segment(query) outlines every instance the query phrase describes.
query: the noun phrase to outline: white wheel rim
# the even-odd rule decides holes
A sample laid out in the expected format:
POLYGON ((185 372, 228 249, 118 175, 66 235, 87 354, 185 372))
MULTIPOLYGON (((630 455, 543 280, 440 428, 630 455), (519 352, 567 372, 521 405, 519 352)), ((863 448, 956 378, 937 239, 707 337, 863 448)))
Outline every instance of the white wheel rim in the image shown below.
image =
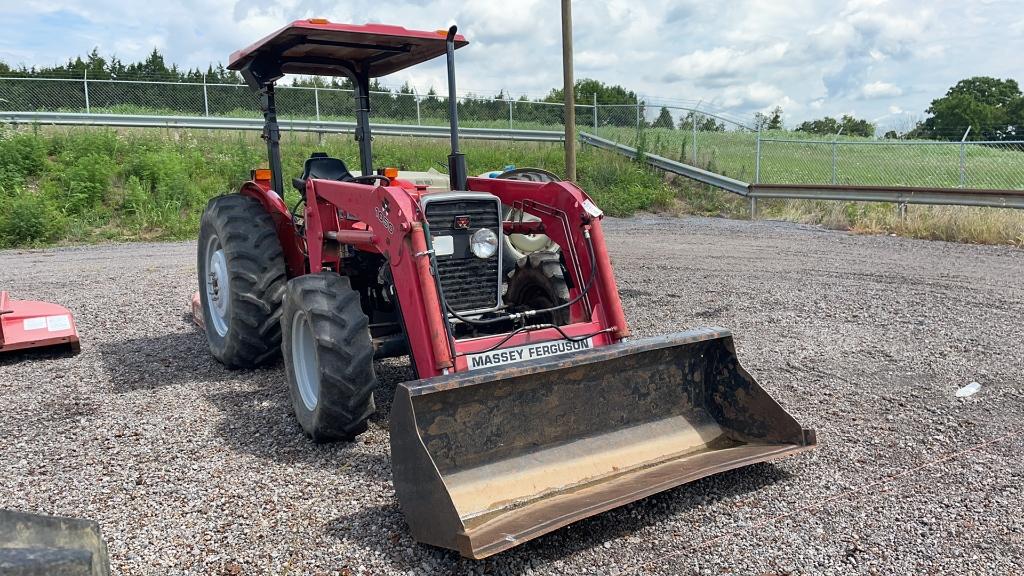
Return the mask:
POLYGON ((291 353, 294 376, 303 403, 309 411, 314 411, 318 403, 320 384, 319 370, 312 328, 305 313, 300 312, 295 314, 292 322, 291 337, 291 353))
POLYGON ((206 269, 205 290, 207 298, 207 307, 212 325, 219 336, 224 337, 228 331, 228 321, 230 309, 230 281, 225 254, 217 237, 212 237, 208 243, 206 254, 206 269))

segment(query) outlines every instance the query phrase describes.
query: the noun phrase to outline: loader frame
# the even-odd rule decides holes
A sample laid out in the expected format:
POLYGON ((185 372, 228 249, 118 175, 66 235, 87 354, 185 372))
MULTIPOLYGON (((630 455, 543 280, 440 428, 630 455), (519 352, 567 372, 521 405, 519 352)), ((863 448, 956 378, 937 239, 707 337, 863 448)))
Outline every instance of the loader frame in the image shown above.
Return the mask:
MULTIPOLYGON (((358 27, 300 20, 232 56, 230 68, 239 70, 251 88, 260 95, 270 179, 253 179, 242 186, 239 193, 258 200, 272 217, 284 251, 289 278, 330 269, 345 275, 342 254, 346 248, 383 255, 388 261, 393 277, 407 280, 395 283, 408 351, 420 378, 468 370, 468 355, 490 350, 558 340, 585 340, 596 348, 617 342, 629 335, 601 228, 602 214, 583 190, 570 182, 535 182, 466 177, 465 161, 458 149, 458 122, 456 100, 450 97, 451 152, 448 166, 452 190, 493 194, 504 204, 538 217, 540 222, 504 222, 502 233, 545 233, 562 248, 567 272, 573 280, 570 296, 579 299, 570 308, 571 323, 564 326, 540 327, 523 324, 513 333, 458 340, 453 334, 420 201, 423 190, 401 180, 382 179, 384 185, 308 179, 304 195, 303 227, 301 233, 282 197, 284 181, 274 84, 286 71, 331 73, 350 77, 355 87, 356 113, 355 138, 359 144, 361 173, 373 174, 372 143, 368 89, 374 65, 400 54, 418 63, 411 50, 382 43, 329 40, 326 36, 311 41, 314 32, 338 28, 360 28, 367 33, 395 32, 395 27, 370 25, 358 27), (303 42, 358 51, 362 59, 330 61, 320 58, 288 58, 283 54, 303 42), (301 40, 279 41, 297 28, 302 30, 301 40)), ((422 41, 440 43, 448 57, 448 81, 450 93, 455 94, 453 50, 466 43, 454 27, 422 41)), ((383 340, 374 342, 380 356, 406 354, 406 347, 389 345, 383 340)), ((423 59, 436 57, 438 48, 424 52, 423 59)), ((414 36, 422 33, 400 29, 402 34, 414 36)))

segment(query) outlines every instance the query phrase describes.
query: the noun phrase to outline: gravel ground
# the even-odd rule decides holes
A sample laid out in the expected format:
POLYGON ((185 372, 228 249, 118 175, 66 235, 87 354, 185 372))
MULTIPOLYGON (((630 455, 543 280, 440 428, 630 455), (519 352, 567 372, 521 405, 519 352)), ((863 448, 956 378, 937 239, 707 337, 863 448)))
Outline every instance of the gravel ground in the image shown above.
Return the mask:
POLYGON ((705 325, 733 328, 743 365, 805 426, 817 428, 820 449, 794 458, 716 475, 570 526, 481 563, 464 560, 453 553, 417 545, 410 539, 391 486, 386 420, 395 384, 412 376, 404 359, 380 363, 379 413, 357 443, 314 447, 304 439, 290 413, 281 365, 260 371, 227 372, 206 353, 204 337, 189 324, 185 303, 196 285, 194 243, 117 245, 50 250, 0 252, 0 285, 17 297, 61 301, 75 312, 83 338, 80 356, 21 355, 0 359, 0 507, 93 518, 100 522, 117 573, 130 574, 676 574, 1021 573, 1024 554, 1024 441, 1021 418, 1024 413, 1024 250, 852 235, 783 223, 648 217, 607 222, 609 242, 628 316, 638 337, 705 325), (969 399, 954 398, 955 390, 975 380, 983 389, 969 399))

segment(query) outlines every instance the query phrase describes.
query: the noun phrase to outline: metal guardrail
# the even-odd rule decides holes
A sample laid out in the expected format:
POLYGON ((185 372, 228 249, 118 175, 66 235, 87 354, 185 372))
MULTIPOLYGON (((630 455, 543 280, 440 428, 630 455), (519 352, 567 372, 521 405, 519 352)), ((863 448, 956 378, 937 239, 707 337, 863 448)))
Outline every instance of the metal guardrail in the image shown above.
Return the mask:
MULTIPOLYGON (((756 217, 758 199, 782 199, 894 203, 902 206, 908 204, 943 205, 1024 209, 1024 190, 972 189, 946 188, 835 185, 793 184, 750 184, 652 154, 644 154, 645 161, 652 166, 750 199, 751 218, 756 217)), ((586 133, 580 133, 582 143, 615 152, 634 160, 637 156, 637 149, 586 133)))
MULTIPOLYGON (((19 124, 93 126, 182 129, 262 130, 264 121, 260 118, 195 117, 187 116, 154 116, 49 112, 0 112, 0 123, 19 124)), ((524 130, 500 128, 460 128, 461 138, 553 142, 564 142, 564 134, 558 131, 524 130)), ((448 138, 450 134, 447 126, 436 126, 393 124, 371 124, 374 134, 384 136, 448 138)), ((325 121, 280 119, 279 123, 282 131, 317 133, 354 133, 355 123, 325 121)))
POLYGON ((949 205, 1024 209, 1024 190, 999 190, 905 187, 889 187, 834 185, 784 185, 762 184, 751 186, 748 195, 752 198, 773 198, 840 201, 886 202, 902 204, 949 205))
MULTIPOLYGON (((732 178, 675 161, 656 155, 644 153, 644 157, 647 163, 662 170, 679 175, 743 196, 748 196, 749 184, 732 178)), ((585 132, 580 132, 579 137, 582 143, 603 149, 615 152, 633 159, 637 158, 637 149, 585 132)))

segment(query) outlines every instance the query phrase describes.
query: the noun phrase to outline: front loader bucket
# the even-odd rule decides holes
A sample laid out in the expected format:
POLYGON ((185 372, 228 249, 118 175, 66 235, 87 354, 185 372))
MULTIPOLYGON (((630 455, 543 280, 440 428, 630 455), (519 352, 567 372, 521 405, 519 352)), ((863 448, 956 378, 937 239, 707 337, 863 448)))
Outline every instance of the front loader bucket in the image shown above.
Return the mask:
POLYGON ((466 557, 482 559, 575 521, 709 475, 809 449, 816 445, 814 431, 804 429, 739 366, 730 332, 717 329, 701 329, 486 370, 399 384, 391 413, 391 444, 395 490, 416 541, 457 550, 466 557))

